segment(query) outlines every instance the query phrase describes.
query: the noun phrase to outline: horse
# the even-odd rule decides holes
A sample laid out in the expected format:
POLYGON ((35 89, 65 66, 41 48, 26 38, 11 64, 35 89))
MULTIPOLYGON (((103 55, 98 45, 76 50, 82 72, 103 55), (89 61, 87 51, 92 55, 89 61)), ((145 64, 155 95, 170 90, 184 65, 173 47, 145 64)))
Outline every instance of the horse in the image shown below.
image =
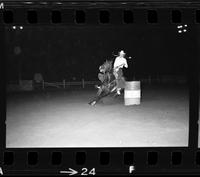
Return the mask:
MULTIPOLYGON (((110 61, 106 60, 99 68, 100 73, 99 71, 98 77, 102 84, 99 86, 96 85, 95 87, 98 89, 97 94, 97 95, 93 100, 89 102, 90 105, 94 105, 103 98, 114 93, 114 96, 118 95, 117 94, 116 92, 118 87, 117 80, 114 74, 113 65, 113 61, 110 61)), ((120 80, 124 81, 124 77, 121 75, 119 79, 122 79, 120 80)))

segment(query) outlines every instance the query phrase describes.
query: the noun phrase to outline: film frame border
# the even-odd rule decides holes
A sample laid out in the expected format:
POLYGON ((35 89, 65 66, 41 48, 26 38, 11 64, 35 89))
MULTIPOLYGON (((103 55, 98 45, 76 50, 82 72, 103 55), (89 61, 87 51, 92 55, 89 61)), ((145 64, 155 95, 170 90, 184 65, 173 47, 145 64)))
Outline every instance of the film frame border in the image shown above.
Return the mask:
MULTIPOLYGON (((58 174, 60 170, 71 168, 80 171, 85 167, 89 169, 96 168, 96 175, 113 174, 117 174, 115 175, 123 174, 127 175, 131 165, 135 167, 133 174, 163 174, 161 173, 170 174, 189 174, 192 172, 195 174, 200 174, 199 165, 196 164, 195 160, 200 151, 198 147, 198 126, 195 120, 198 121, 198 99, 199 95, 198 90, 198 61, 193 61, 195 62, 190 64, 195 68, 190 74, 190 112, 189 147, 144 147, 139 148, 135 147, 131 148, 59 148, 6 148, 5 143, 5 136, 1 140, 0 169, 6 174, 50 174, 58 174), (36 165, 27 165, 27 156, 28 152, 38 152, 39 156, 38 157, 39 163, 36 165), (60 166, 59 164, 55 166, 50 164, 51 160, 51 153, 55 151, 63 154, 60 166), (148 165, 147 161, 148 157, 148 152, 158 152, 158 164, 154 165, 148 165), (6 165, 3 163, 4 159, 4 152, 14 152, 14 164, 10 165, 6 165), (102 165, 99 163, 100 159, 100 152, 109 152, 110 163, 107 165, 102 165), (86 153, 85 164, 77 165, 75 161, 76 152, 81 152, 86 153), (133 163, 128 165, 123 164, 125 152, 129 152, 134 153, 133 163), (172 165, 172 153, 177 152, 178 157, 182 151, 181 165, 172 165)), ((195 23, 194 12, 200 9, 200 3, 191 3, 190 9, 183 3, 172 3, 167 4, 158 2, 157 4, 135 3, 127 3, 125 9, 136 9, 142 18, 140 18, 136 23, 140 24, 153 25, 155 24, 148 24, 146 20, 146 13, 140 13, 144 12, 148 9, 155 9, 158 11, 156 12, 175 9, 180 9, 183 14, 189 11, 189 15, 194 14, 188 18, 187 14, 183 19, 183 23, 191 24, 196 26, 199 31, 199 23, 195 23)), ((13 11, 18 14, 18 19, 21 19, 24 15, 21 10, 34 9, 41 11, 41 4, 37 2, 33 8, 35 2, 32 4, 26 5, 22 3, 21 5, 10 2, 5 2, 5 9, 14 9, 17 4, 18 8, 13 11)), ((113 8, 120 7, 122 2, 117 2, 116 6, 106 3, 107 8, 105 8, 105 3, 101 4, 95 3, 95 10, 100 9, 110 9, 111 14, 113 8)), ((1 116, 5 117, 5 103, 6 98, 5 94, 1 94, 2 97, 1 102, 1 116)), ((0 119, 1 123, 1 132, 6 136, 5 123, 5 119, 0 119)), ((50 18, 46 19, 44 17, 44 23, 31 24, 32 25, 50 25, 50 18)), ((10 24, 18 26, 27 22, 17 20, 10 24)), ((51 11, 53 2, 53 1, 49 4, 44 4, 46 10, 51 11)), ((71 4, 70 9, 80 9, 80 4, 71 4)), ((89 9, 91 4, 81 5, 82 9, 89 9)), ((2 64, 1 67, 1 76, 4 76, 5 72, 2 64)), ((1 79, 1 86, 5 86, 5 79, 1 79)), ((78 25, 73 22, 71 23, 64 23, 63 25, 78 25)), ((0 28, 3 35, 4 29, 4 24, 2 24, 0 28)), ((1 93, 5 93, 5 87, 1 87, 1 93)), ((0 24, 2 21, 2 11, 0 11, 0 24)), ((59 9, 58 5, 53 5, 53 9, 59 9)), ((164 18, 167 18, 169 23, 169 16, 165 14, 164 18)), ((112 22, 107 25, 118 25, 112 22)), ((61 25, 63 24, 51 24, 54 25, 61 25)), ((83 25, 91 25, 86 23, 83 25)), ((154 25, 159 25, 159 22, 154 25)), ((67 8, 62 6, 63 9, 67 8)), ((29 26, 30 24, 24 24, 29 26)), ((97 25, 96 23, 92 25, 97 25)), ((6 46, 3 45, 2 48, 6 46)))

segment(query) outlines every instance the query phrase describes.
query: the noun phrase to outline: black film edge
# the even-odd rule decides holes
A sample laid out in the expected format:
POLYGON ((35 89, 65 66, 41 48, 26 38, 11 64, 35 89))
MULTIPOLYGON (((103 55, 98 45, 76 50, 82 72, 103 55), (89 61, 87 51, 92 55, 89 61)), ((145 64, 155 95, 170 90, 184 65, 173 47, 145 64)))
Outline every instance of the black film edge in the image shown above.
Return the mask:
POLYGON ((1 74, 0 85, 1 90, 0 123, 0 142, 0 174, 18 175, 22 174, 61 175, 123 175, 146 174, 200 174, 200 145, 199 114, 200 108, 199 88, 200 77, 199 72, 200 64, 199 60, 200 34, 200 3, 194 1, 180 2, 166 2, 152 1, 139 2, 114 1, 78 2, 52 1, 44 2, 32 1, 28 2, 18 1, 2 2, 0 4, 0 23, 1 47, 2 51, 0 59, 1 74))

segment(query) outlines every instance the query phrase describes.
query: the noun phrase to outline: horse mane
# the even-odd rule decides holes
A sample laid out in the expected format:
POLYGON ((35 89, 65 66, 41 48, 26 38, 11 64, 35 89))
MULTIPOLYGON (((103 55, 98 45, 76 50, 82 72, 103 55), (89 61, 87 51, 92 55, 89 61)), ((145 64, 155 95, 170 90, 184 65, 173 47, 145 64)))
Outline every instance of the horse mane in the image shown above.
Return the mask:
POLYGON ((106 67, 106 72, 111 72, 113 68, 113 61, 109 60, 106 60, 103 65, 104 65, 105 69, 106 67))

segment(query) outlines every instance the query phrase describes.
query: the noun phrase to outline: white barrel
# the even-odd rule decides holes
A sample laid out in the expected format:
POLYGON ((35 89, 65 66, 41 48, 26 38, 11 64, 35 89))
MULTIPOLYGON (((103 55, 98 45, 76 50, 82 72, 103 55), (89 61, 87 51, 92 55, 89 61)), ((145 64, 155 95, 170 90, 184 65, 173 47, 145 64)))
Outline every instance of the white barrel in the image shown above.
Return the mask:
POLYGON ((127 82, 126 80, 125 84, 124 97, 124 103, 126 106, 131 105, 139 105, 141 101, 141 82, 139 81, 131 81, 127 82))

